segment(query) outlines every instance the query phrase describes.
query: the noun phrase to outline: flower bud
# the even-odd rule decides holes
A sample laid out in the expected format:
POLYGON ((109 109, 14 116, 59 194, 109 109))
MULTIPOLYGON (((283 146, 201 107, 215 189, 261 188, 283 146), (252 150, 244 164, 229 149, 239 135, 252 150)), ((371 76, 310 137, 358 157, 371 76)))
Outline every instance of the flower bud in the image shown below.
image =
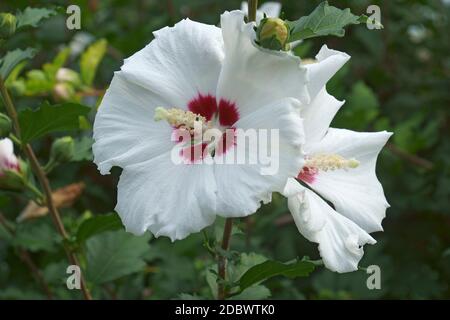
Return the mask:
POLYGON ((24 189, 26 185, 23 176, 19 170, 12 170, 8 169, 3 171, 0 175, 0 189, 12 191, 19 191, 24 189))
POLYGON ((7 116, 1 113, 0 114, 0 138, 7 137, 10 133, 12 130, 12 124, 11 119, 7 116))
POLYGON ((56 76, 57 83, 58 82, 67 82, 72 84, 76 87, 80 87, 82 83, 79 75, 76 71, 66 68, 61 68, 57 71, 56 76))
POLYGON ((19 190, 23 189, 25 185, 23 176, 22 172, 25 172, 21 169, 22 165, 19 161, 14 154, 13 149, 13 144, 11 140, 7 138, 0 140, 0 189, 19 190))
POLYGON ((19 80, 12 81, 12 82, 8 84, 8 88, 12 94, 16 96, 20 96, 25 95, 25 93, 27 89, 26 83, 24 79, 17 79, 19 80))
POLYGON ((69 137, 65 137, 57 139, 53 144, 51 149, 50 158, 50 162, 57 164, 68 162, 72 160, 74 156, 74 142, 73 138, 68 136, 69 137))
POLYGON ((53 89, 53 93, 57 101, 66 101, 72 99, 75 94, 75 90, 71 84, 64 82, 60 82, 55 85, 53 89))
POLYGON ((257 35, 257 39, 260 45, 265 48, 273 50, 287 50, 290 31, 288 24, 281 19, 277 18, 264 18, 261 22, 256 31, 257 35))
POLYGON ((15 16, 9 13, 0 13, 0 38, 8 38, 14 34, 16 30, 16 27, 17 21, 15 16))
POLYGON ((19 162, 15 155, 14 154, 14 148, 13 143, 9 138, 5 138, 5 139, 0 140, 0 175, 3 171, 8 170, 19 170, 19 162))

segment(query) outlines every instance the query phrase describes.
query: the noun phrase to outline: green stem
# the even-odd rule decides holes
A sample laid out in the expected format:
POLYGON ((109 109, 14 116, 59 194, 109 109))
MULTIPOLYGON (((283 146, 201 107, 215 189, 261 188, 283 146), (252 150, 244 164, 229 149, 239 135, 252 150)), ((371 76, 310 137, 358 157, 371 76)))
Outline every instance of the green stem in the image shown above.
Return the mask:
MULTIPOLYGON (((218 256, 218 273, 220 280, 218 284, 218 300, 222 300, 226 299, 227 295, 227 290, 224 283, 226 279, 227 260, 225 256, 219 253, 218 256)), ((221 245, 223 251, 227 251, 229 250, 232 231, 233 225, 233 218, 227 218, 225 223, 222 242, 222 247, 221 245)))
POLYGON ((10 134, 9 137, 14 143, 21 147, 22 144, 19 138, 17 138, 14 134, 10 134))
POLYGON ((257 21, 256 20, 257 10, 258 4, 258 0, 249 0, 248 3, 248 16, 249 22, 257 21))
POLYGON ((214 257, 216 256, 216 252, 212 246, 211 246, 209 238, 205 230, 203 230, 204 242, 204 246, 207 250, 210 255, 214 257))
POLYGON ((50 159, 48 163, 43 167, 44 171, 47 175, 52 172, 54 168, 56 168, 58 164, 52 159, 50 159))

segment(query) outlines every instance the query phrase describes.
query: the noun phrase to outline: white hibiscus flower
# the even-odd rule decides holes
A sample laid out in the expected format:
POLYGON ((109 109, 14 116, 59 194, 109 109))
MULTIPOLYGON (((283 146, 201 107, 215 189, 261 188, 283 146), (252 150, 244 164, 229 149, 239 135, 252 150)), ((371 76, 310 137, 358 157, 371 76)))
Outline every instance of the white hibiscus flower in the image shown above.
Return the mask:
POLYGON ((389 205, 375 173, 376 161, 379 153, 391 135, 389 132, 360 133, 342 129, 329 128, 331 121, 344 102, 339 101, 327 93, 325 86, 328 80, 350 57, 344 53, 328 49, 325 45, 316 57, 316 63, 306 65, 310 79, 309 90, 312 98, 311 103, 302 107, 301 115, 304 120, 306 142, 304 147, 305 164, 296 179, 290 179, 284 193, 288 198, 288 205, 299 231, 310 241, 318 243, 320 253, 326 267, 332 271, 345 272, 357 270, 359 262, 363 255, 363 245, 377 243, 368 233, 382 230, 381 222, 389 205), (328 200, 334 205, 334 209, 324 200, 328 200))
MULTIPOLYGON (((225 12, 221 17, 221 28, 186 20, 181 21, 172 28, 167 27, 155 32, 155 39, 143 49, 126 60, 120 71, 115 73, 113 80, 99 108, 94 127, 94 147, 95 162, 102 174, 108 174, 114 165, 123 168, 118 188, 118 201, 116 209, 128 231, 141 235, 148 229, 156 236, 169 236, 172 240, 181 239, 213 223, 217 214, 224 217, 242 217, 254 213, 263 201, 269 201, 272 192, 282 192, 289 177, 295 176, 303 166, 301 145, 304 141, 302 121, 298 112, 300 104, 309 102, 306 69, 300 63, 300 59, 284 52, 272 52, 258 48, 255 44, 254 23, 245 24, 243 11, 225 12), (197 163, 196 159, 184 159, 193 163, 175 165, 170 157, 175 144, 171 136, 179 129, 193 129, 187 123, 195 118, 216 129, 279 129, 279 172, 275 175, 261 175, 260 165, 210 165, 197 163)), ((202 156, 209 158, 224 156, 211 151, 202 144, 201 148, 208 151, 202 156)), ((231 142, 230 149, 240 147, 231 142)))

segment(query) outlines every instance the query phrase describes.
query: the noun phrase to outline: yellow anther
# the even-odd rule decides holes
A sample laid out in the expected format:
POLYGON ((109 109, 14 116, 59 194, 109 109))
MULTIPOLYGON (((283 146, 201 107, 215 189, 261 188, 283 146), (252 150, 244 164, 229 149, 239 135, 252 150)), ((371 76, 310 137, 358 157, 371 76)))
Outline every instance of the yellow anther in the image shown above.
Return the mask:
POLYGON ((302 65, 308 65, 317 63, 317 60, 310 58, 304 58, 306 59, 302 59, 301 62, 302 65))
POLYGON ((155 110, 154 121, 166 120, 172 127, 179 127, 194 128, 194 124, 199 122, 204 126, 207 122, 206 118, 198 114, 193 113, 193 112, 180 109, 176 108, 166 109, 158 106, 155 110))
POLYGON ((339 155, 335 154, 319 154, 313 156, 306 160, 305 167, 318 169, 324 171, 331 171, 341 169, 353 169, 359 166, 360 162, 353 158, 347 159, 339 155))

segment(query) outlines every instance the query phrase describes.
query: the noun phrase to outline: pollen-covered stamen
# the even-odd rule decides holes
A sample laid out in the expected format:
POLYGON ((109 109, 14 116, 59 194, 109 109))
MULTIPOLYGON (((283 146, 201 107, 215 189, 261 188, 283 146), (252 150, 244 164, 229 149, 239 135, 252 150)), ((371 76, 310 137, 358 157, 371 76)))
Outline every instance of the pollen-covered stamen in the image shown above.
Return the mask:
POLYGON ((200 128, 204 129, 210 126, 210 125, 206 118, 198 114, 196 114, 190 111, 174 108, 166 109, 162 107, 156 107, 155 112, 154 120, 157 121, 165 120, 173 127, 179 129, 184 129, 188 130, 193 133, 194 128, 200 128))
POLYGON ((307 158, 304 166, 297 177, 298 179, 310 184, 314 183, 317 175, 319 174, 319 171, 330 171, 342 169, 344 170, 353 169, 358 167, 360 163, 355 158, 348 159, 336 154, 318 154, 307 158))
POLYGON ((360 162, 353 158, 347 159, 339 155, 335 154, 318 154, 306 159, 305 167, 325 171, 331 171, 340 169, 344 169, 344 170, 357 168, 359 166, 360 162))

